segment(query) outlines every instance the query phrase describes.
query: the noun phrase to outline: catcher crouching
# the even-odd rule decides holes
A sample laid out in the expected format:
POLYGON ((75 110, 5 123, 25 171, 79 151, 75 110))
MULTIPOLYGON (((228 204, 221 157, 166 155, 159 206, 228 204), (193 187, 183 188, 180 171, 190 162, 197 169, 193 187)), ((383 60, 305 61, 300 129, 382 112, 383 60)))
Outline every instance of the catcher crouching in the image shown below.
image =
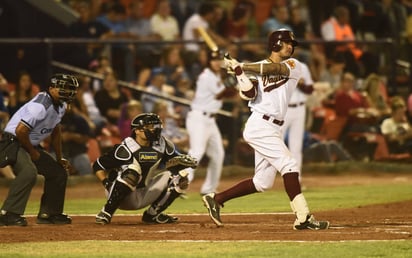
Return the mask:
POLYGON ((177 222, 178 218, 162 213, 178 197, 188 188, 188 181, 185 169, 189 167, 193 168, 197 167, 197 161, 189 155, 184 155, 177 152, 173 143, 161 135, 162 129, 162 123, 158 115, 153 113, 144 113, 135 117, 131 122, 132 134, 110 150, 97 159, 93 166, 94 172, 105 188, 107 202, 96 216, 96 224, 109 224, 114 214, 117 209, 128 210, 137 210, 148 207, 143 213, 142 221, 146 223, 160 224, 177 222))

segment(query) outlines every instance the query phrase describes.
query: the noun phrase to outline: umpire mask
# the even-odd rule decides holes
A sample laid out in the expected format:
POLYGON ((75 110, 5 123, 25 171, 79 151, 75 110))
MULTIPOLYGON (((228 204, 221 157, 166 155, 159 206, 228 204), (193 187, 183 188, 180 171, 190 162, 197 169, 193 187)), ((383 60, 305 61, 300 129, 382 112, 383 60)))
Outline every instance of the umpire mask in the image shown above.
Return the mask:
POLYGON ((56 74, 51 77, 50 82, 51 87, 56 88, 59 90, 59 100, 61 103, 65 102, 69 104, 73 101, 76 95, 77 91, 79 87, 79 84, 76 77, 72 75, 66 74, 56 74))

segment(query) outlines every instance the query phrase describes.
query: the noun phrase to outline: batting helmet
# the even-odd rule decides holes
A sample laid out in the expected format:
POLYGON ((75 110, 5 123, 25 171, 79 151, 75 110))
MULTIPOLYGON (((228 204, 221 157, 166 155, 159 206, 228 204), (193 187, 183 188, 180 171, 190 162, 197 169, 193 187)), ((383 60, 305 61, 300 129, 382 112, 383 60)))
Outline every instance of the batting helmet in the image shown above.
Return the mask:
POLYGON ((61 102, 65 102, 69 103, 74 99, 77 92, 78 87, 79 89, 79 84, 76 77, 71 75, 65 74, 56 74, 51 77, 50 82, 50 87, 51 87, 59 89, 59 99, 61 102))
POLYGON ((216 51, 209 50, 207 56, 208 60, 208 64, 211 60, 223 60, 223 52, 218 50, 216 51))
MULTIPOLYGON (((293 46, 293 48, 297 46, 298 44, 292 31, 285 29, 280 29, 271 33, 268 39, 268 49, 271 53, 271 51, 277 52, 281 50, 282 46, 282 42, 291 42, 293 46)), ((295 49, 293 49, 292 54, 294 50, 295 49)))
POLYGON ((151 113, 143 113, 138 115, 133 119, 131 123, 132 135, 135 136, 133 131, 137 129, 145 131, 144 132, 146 137, 150 142, 159 141, 161 134, 162 128, 163 128, 161 119, 160 118, 157 114, 151 113))

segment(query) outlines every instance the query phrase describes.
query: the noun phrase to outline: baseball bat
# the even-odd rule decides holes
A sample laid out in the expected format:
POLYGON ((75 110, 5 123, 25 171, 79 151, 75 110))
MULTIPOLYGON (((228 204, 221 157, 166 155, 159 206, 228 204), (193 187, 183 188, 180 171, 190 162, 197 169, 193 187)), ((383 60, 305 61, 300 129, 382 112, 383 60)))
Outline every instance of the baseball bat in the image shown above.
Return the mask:
POLYGON ((219 49, 217 45, 214 41, 206 31, 205 28, 201 27, 199 27, 197 28, 198 32, 203 39, 210 50, 214 52, 217 52, 219 49))

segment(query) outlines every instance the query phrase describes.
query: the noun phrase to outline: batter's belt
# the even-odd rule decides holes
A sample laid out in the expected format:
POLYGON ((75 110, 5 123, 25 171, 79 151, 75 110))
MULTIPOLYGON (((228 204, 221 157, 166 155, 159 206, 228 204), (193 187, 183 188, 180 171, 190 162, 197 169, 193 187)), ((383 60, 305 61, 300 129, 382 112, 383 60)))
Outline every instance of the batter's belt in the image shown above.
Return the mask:
POLYGON ((263 119, 267 121, 270 121, 275 124, 281 126, 284 124, 284 120, 280 120, 274 119, 271 120, 271 117, 267 115, 263 115, 262 118, 263 119))
POLYGON ((301 106, 305 104, 305 102, 301 102, 297 103, 289 104, 288 107, 292 107, 293 108, 301 106))

